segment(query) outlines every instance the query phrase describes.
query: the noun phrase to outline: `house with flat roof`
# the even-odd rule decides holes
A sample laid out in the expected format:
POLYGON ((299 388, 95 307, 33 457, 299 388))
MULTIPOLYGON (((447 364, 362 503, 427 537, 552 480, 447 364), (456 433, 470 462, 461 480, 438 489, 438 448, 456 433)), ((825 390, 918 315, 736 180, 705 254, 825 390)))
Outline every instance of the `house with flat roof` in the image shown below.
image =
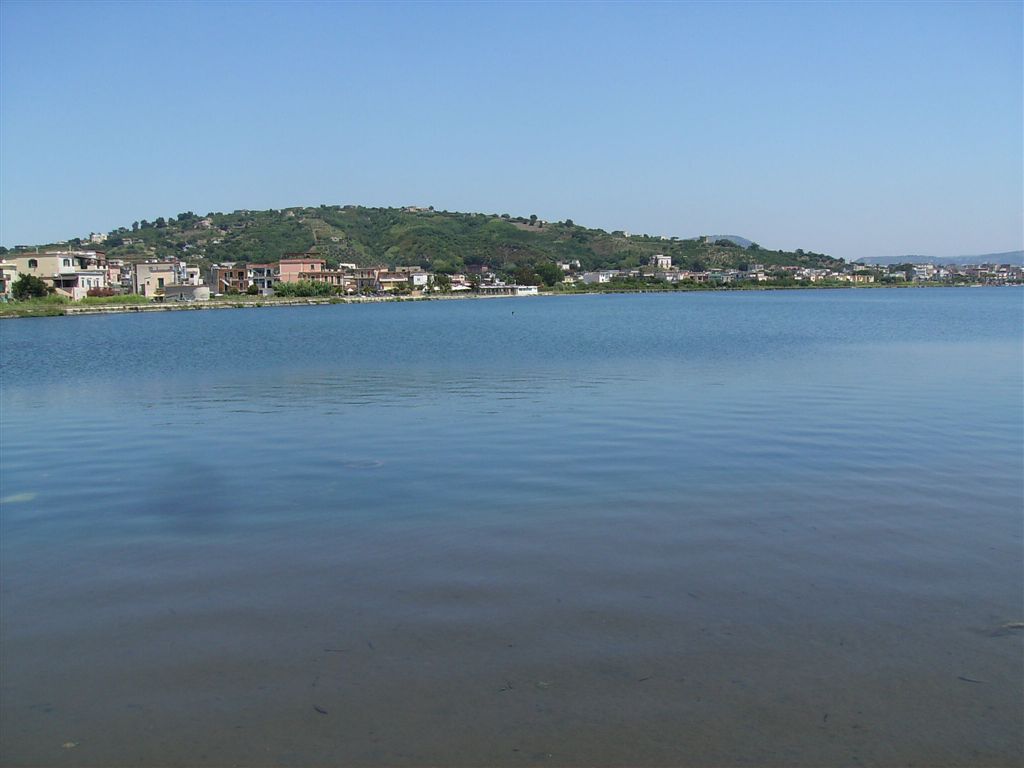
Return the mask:
POLYGON ((89 290, 109 287, 105 254, 100 251, 69 251, 27 252, 19 252, 8 260, 16 265, 18 274, 27 274, 41 279, 59 294, 78 301, 87 295, 89 290))
POLYGON ((522 296, 539 295, 538 286, 498 284, 480 285, 478 291, 481 295, 490 296, 522 296))
POLYGON ((245 292, 248 287, 248 276, 246 264, 225 263, 212 265, 210 276, 210 290, 215 293, 222 293, 245 292))
POLYGON ((266 295, 272 293, 274 284, 279 281, 279 266, 275 263, 251 263, 247 265, 247 279, 250 286, 255 285, 261 295, 266 295))
POLYGON ((393 292, 409 285, 409 277, 405 272, 382 270, 377 274, 377 280, 381 290, 388 292, 393 292))
POLYGON ((133 264, 133 291, 140 295, 152 298, 158 298, 164 295, 166 287, 177 283, 177 271, 174 263, 150 261, 133 264))
POLYGON ((287 254, 279 262, 278 278, 280 282, 297 282, 301 279, 311 279, 300 276, 304 274, 323 272, 326 268, 326 261, 320 258, 291 254, 287 254))
POLYGON ((587 272, 580 276, 580 280, 585 284, 602 284, 610 282, 619 272, 616 270, 603 270, 601 271, 587 272))

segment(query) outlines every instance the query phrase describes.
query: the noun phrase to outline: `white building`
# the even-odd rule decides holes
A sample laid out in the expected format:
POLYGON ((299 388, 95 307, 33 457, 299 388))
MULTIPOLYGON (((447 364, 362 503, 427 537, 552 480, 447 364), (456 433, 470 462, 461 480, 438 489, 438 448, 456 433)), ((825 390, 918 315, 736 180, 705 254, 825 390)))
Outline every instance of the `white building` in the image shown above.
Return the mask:
POLYGON ((6 297, 11 295, 12 291, 12 285, 17 279, 17 266, 12 262, 0 261, 0 296, 6 297))
POLYGON ((165 289, 174 286, 200 286, 204 283, 198 267, 188 265, 182 261, 147 261, 133 264, 133 272, 132 287, 134 292, 147 297, 161 297, 165 295, 165 289))
POLYGON ((273 263, 249 263, 247 266, 247 277, 250 285, 255 285, 261 295, 268 295, 272 293, 274 286, 279 280, 279 268, 277 264, 273 263))
POLYGON ((478 290, 481 295, 490 296, 532 296, 539 295, 538 286, 498 284, 492 284, 490 285, 481 285, 478 290))

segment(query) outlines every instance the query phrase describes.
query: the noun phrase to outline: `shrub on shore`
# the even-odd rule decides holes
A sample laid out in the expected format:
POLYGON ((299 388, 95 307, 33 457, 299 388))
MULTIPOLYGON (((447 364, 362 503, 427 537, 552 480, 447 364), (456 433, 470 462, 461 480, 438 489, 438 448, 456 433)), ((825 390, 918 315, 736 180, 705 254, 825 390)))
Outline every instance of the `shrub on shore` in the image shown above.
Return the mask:
POLYGON ((12 283, 11 290, 13 297, 17 300, 28 300, 45 298, 51 290, 42 279, 32 275, 22 274, 12 283))
POLYGON ((334 287, 326 283, 307 280, 300 280, 296 282, 282 282, 274 284, 274 292, 276 296, 289 297, 319 297, 332 296, 337 293, 334 287))
POLYGON ((94 305, 112 304, 116 305, 121 304, 142 304, 149 303, 150 299, 139 294, 120 294, 118 295, 96 296, 88 296, 75 303, 94 305))

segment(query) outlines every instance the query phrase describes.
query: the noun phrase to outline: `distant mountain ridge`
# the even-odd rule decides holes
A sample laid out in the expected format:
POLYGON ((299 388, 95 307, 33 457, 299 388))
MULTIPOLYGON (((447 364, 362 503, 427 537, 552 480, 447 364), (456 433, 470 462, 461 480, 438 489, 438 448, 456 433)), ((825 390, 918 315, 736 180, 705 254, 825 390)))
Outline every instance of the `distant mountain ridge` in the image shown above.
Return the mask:
POLYGON ((909 263, 943 265, 958 264, 956 265, 991 263, 1003 264, 1024 265, 1024 250, 948 257, 936 257, 910 254, 906 255, 862 258, 855 261, 867 264, 887 265, 909 263))
POLYGON ((741 236, 733 235, 709 235, 708 238, 711 243, 713 243, 719 240, 728 240, 743 248, 749 247, 754 242, 741 236))

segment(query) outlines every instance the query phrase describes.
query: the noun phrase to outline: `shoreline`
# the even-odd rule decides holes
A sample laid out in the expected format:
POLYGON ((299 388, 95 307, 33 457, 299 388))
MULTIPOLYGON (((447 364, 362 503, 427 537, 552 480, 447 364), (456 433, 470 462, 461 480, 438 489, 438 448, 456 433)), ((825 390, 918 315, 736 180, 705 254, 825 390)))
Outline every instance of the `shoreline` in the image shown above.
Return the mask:
POLYGON ((449 294, 436 296, 308 297, 275 298, 271 297, 227 299, 214 299, 197 302, 156 302, 141 304, 56 304, 51 307, 27 307, 22 311, 4 310, 0 304, 0 320, 9 319, 87 315, 122 314, 175 311, 192 311, 322 305, 407 302, 473 299, 526 298, 511 296, 490 296, 475 294, 466 296, 449 294))
POLYGON ((849 285, 766 286, 665 289, 660 288, 603 290, 547 291, 532 296, 487 295, 473 294, 447 294, 431 296, 293 297, 282 298, 266 297, 257 298, 215 299, 199 302, 155 302, 143 304, 55 304, 51 306, 34 306, 11 310, 0 304, 0 320, 48 317, 60 317, 176 311, 193 311, 349 304, 496 299, 524 299, 540 297, 600 295, 714 293, 725 292, 908 289, 936 288, 1015 287, 1011 285, 962 284, 958 285, 930 284, 912 284, 896 285, 862 284, 849 285))

